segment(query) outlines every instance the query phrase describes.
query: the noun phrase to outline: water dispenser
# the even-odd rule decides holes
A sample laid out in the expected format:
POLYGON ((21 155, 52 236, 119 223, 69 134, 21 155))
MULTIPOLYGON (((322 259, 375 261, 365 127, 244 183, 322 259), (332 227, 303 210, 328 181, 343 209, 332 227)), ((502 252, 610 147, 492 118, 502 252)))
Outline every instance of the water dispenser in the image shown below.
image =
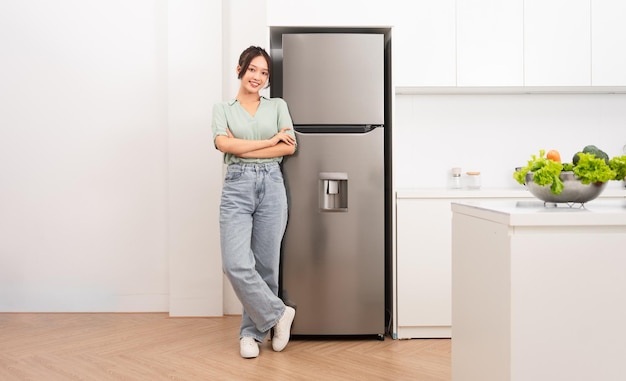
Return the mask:
POLYGON ((320 211, 348 211, 348 178, 347 173, 335 172, 323 172, 319 174, 319 197, 320 211))

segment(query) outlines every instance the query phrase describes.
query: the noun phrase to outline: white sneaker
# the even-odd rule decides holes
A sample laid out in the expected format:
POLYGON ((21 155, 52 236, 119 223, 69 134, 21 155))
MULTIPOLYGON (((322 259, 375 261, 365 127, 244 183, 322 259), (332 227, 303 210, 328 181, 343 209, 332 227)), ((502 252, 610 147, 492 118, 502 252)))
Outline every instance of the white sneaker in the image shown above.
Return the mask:
POLYGON ((295 309, 286 305, 285 311, 282 316, 277 323, 274 328, 274 335, 272 339, 272 346, 274 351, 280 352, 285 348, 289 341, 290 335, 291 326, 295 316, 295 309))
POLYGON ((240 353, 243 358, 256 358, 259 354, 259 346, 253 337, 242 337, 240 340, 240 353))

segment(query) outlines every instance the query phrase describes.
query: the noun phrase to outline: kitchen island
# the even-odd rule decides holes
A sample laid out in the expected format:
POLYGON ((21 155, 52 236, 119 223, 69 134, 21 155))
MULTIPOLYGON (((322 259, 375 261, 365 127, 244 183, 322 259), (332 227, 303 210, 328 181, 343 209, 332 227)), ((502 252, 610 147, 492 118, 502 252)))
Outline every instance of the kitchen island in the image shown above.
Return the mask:
POLYGON ((626 200, 595 200, 584 205, 545 207, 542 201, 532 200, 496 202, 452 203, 452 381, 603 380, 623 380, 626 373, 626 200))

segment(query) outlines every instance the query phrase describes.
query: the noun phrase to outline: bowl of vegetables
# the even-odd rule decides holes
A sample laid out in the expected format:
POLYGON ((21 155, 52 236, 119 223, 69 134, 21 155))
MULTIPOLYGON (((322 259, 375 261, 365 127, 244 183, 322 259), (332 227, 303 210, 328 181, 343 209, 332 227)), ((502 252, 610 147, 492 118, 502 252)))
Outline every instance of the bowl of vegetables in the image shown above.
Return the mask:
POLYGON ((564 184, 561 192, 557 194, 553 193, 550 185, 538 185, 534 180, 534 173, 530 172, 526 174, 525 180, 525 184, 530 193, 539 199, 545 202, 558 203, 585 203, 598 197, 606 187, 608 182, 594 182, 587 184, 583 184, 581 180, 577 178, 573 171, 562 171, 559 176, 560 181, 564 184))
POLYGON ((526 166, 517 168, 513 175, 517 182, 526 186, 530 193, 542 201, 552 203, 584 204, 598 197, 606 187, 608 181, 615 180, 622 181, 626 176, 626 155, 610 159, 606 153, 593 145, 588 145, 581 151, 574 154, 571 163, 562 163, 559 152, 555 150, 551 150, 546 154, 545 150, 540 150, 538 155, 532 155, 526 166))

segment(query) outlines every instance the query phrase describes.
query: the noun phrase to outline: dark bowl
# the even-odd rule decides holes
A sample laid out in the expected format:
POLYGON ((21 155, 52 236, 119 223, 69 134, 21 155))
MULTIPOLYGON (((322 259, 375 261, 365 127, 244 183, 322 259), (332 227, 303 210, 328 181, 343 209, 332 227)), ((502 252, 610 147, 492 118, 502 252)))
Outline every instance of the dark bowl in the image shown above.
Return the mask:
POLYGON ((533 182, 533 172, 526 173, 525 184, 530 193, 539 199, 545 202, 558 203, 584 203, 592 200, 598 197, 605 189, 607 182, 599 183, 584 184, 570 171, 562 171, 559 178, 563 181, 564 185, 563 191, 559 194, 553 194, 549 186, 539 186, 533 182))

